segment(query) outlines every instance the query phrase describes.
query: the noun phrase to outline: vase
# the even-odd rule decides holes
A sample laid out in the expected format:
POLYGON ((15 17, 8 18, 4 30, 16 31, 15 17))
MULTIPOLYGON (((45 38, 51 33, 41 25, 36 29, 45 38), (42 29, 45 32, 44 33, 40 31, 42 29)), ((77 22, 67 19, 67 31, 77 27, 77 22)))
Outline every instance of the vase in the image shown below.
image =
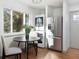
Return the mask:
POLYGON ((29 34, 26 34, 26 40, 29 40, 29 34))

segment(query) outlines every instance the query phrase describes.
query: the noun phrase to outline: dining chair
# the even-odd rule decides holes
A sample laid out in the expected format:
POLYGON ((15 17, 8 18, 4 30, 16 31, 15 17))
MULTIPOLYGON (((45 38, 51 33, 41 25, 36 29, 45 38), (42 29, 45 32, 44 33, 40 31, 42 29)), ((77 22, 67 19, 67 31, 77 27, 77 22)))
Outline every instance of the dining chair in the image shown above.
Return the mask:
MULTIPOLYGON (((34 49, 36 53, 36 56, 37 56, 37 52, 38 52, 38 42, 37 41, 34 42, 34 41, 33 42, 30 42, 31 40, 35 40, 36 38, 35 37, 38 37, 36 32, 32 30, 29 35, 29 43, 28 44, 29 44, 29 46, 34 47, 34 49)), ((38 40, 38 39, 37 40, 38 40)))
POLYGON ((5 57, 14 56, 15 56, 15 59, 18 59, 18 57, 19 55, 19 59, 20 59, 21 59, 21 55, 22 51, 20 48, 15 47, 5 48, 5 41, 2 35, 1 37, 2 43, 3 53, 2 58, 5 59, 5 57))
POLYGON ((39 33, 37 33, 37 37, 41 38, 38 40, 38 43, 42 43, 43 35, 39 33))

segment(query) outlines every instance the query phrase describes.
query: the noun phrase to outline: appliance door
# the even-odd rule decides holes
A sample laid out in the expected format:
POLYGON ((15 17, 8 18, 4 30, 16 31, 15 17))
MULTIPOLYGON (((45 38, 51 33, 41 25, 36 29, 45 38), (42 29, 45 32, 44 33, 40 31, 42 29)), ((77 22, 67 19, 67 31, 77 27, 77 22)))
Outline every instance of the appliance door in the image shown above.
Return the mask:
POLYGON ((62 49, 62 44, 61 46, 62 40, 61 42, 61 37, 54 37, 54 46, 53 46, 49 49, 58 50, 56 51, 61 51, 62 49))

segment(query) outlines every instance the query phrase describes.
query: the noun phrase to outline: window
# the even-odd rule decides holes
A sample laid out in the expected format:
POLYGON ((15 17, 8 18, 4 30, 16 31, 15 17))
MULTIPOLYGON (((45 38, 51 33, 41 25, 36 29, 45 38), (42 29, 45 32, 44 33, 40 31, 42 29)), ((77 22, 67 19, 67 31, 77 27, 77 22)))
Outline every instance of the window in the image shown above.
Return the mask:
POLYGON ((10 26, 11 28, 11 23, 9 22, 11 22, 10 18, 11 20, 11 13, 10 15, 11 11, 8 9, 4 9, 4 31, 5 33, 9 33, 11 31, 10 26))
POLYGON ((15 11, 13 11, 13 32, 20 32, 22 30, 23 22, 23 14, 15 11))
POLYGON ((3 13, 4 11, 4 33, 19 32, 23 31, 23 21, 25 17, 25 22, 25 23, 30 24, 28 23, 29 21, 29 16, 26 14, 21 13, 16 11, 10 10, 6 8, 5 7, 3 13), (25 16, 24 18, 23 16, 24 14, 25 16))
POLYGON ((25 14, 25 24, 29 25, 29 15, 25 14))
POLYGON ((79 22, 79 15, 73 15, 73 20, 78 20, 79 22))

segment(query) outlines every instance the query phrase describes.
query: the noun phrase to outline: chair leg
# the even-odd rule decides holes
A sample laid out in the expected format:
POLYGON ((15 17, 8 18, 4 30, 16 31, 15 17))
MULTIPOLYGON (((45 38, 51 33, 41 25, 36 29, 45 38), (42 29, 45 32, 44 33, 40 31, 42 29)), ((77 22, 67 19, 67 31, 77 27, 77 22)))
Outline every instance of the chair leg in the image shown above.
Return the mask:
POLYGON ((21 54, 19 54, 19 59, 21 59, 21 54))
POLYGON ((26 47, 27 49, 26 45, 26 41, 25 44, 25 53, 26 51, 26 47))
POLYGON ((5 56, 2 56, 2 59, 6 59, 5 56))
POLYGON ((36 57, 38 52, 38 47, 36 43, 36 57))
POLYGON ((19 56, 15 55, 15 59, 19 58, 17 57, 19 56))
POLYGON ((18 42, 18 48, 20 46, 20 42, 18 42))
POLYGON ((36 55, 37 57, 38 48, 37 44, 34 44, 34 42, 33 42, 34 50, 35 48, 36 55))
POLYGON ((18 59, 18 55, 17 54, 17 59, 18 59))
POLYGON ((15 54, 15 59, 16 59, 16 55, 15 54))
POLYGON ((29 49, 29 45, 27 40, 27 59, 28 59, 29 49))

